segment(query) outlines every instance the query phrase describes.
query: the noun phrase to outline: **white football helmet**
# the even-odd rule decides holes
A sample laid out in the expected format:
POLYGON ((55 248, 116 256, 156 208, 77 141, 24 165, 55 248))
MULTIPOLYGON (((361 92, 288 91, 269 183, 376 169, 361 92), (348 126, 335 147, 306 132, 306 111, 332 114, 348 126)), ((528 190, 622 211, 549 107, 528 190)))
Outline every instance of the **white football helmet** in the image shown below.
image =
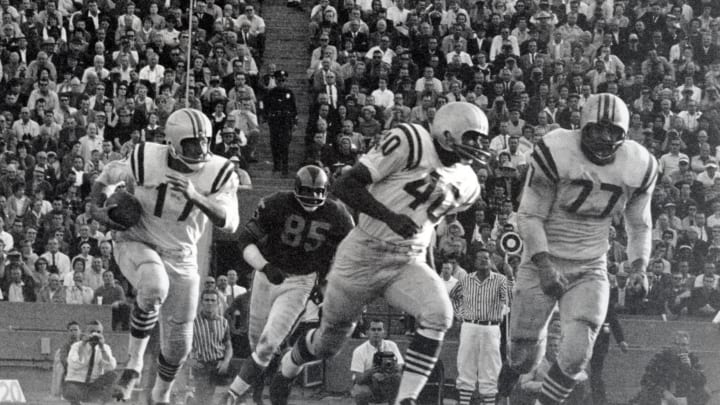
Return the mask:
POLYGON ((607 93, 598 93, 590 96, 582 108, 580 125, 582 129, 581 149, 591 162, 601 165, 613 162, 615 153, 624 141, 629 127, 629 111, 624 101, 617 96, 607 93))
POLYGON ((165 136, 170 146, 170 152, 172 156, 180 160, 193 170, 199 170, 210 158, 208 143, 209 139, 212 135, 212 124, 210 120, 202 111, 191 108, 183 108, 174 112, 168 117, 165 127, 165 136), (198 156, 188 156, 183 149, 182 145, 183 141, 189 139, 199 139, 199 143, 202 153, 198 156))
POLYGON ((329 178, 323 169, 314 165, 308 165, 299 169, 295 177, 295 188, 294 195, 299 204, 308 212, 313 212, 323 205, 326 199, 328 190, 329 178))
POLYGON ((473 160, 485 165, 490 155, 480 147, 479 138, 489 136, 489 124, 484 112, 474 104, 466 102, 452 102, 444 105, 437 110, 431 128, 431 134, 436 143, 444 150, 455 152, 459 158, 473 160))

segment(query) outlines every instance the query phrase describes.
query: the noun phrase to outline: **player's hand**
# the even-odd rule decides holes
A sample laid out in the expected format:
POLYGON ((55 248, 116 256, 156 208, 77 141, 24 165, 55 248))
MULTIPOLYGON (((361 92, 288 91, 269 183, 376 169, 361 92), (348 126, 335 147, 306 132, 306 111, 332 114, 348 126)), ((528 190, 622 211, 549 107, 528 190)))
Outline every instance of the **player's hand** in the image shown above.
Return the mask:
POLYGON ((406 239, 410 238, 419 232, 420 228, 411 218, 405 215, 401 214, 392 213, 384 222, 396 233, 406 239))
POLYGON ((103 207, 100 207, 94 204, 91 204, 90 213, 92 218, 96 220, 110 229, 114 230, 118 230, 122 231, 127 229, 126 227, 114 221, 109 217, 108 212, 118 206, 115 204, 103 207))
POLYGON ((182 193, 185 198, 189 201, 195 201, 197 194, 198 194, 192 182, 187 178, 179 175, 173 174, 167 174, 166 177, 170 186, 171 190, 178 191, 182 193))
POLYGON ((268 279, 272 284, 277 285, 282 283, 286 277, 285 273, 280 267, 276 266, 269 262, 259 271, 265 274, 268 279))
POLYGON ((563 295, 567 286, 568 282, 564 275, 557 271, 550 265, 544 265, 542 266, 538 266, 541 286, 542 289, 545 294, 558 299, 563 295))
POLYGON ((219 362, 216 369, 219 375, 220 374, 227 374, 230 362, 228 361, 223 360, 219 362))
POLYGON ((643 297, 648 293, 649 289, 649 284, 647 276, 645 271, 639 271, 631 274, 629 278, 628 283, 634 291, 641 292, 643 297))

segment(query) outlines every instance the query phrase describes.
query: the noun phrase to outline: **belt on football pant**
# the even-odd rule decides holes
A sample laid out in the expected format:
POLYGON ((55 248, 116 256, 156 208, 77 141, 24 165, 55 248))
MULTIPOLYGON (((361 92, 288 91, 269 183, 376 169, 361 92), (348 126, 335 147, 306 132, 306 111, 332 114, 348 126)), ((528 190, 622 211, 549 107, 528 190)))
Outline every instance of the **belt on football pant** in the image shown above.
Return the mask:
POLYGON ((426 249, 417 246, 401 245, 394 244, 372 239, 366 239, 366 244, 373 249, 380 253, 395 254, 420 255, 425 255, 426 249))
POLYGON ((490 326, 499 325, 501 321, 491 321, 477 320, 473 320, 465 319, 463 322, 475 324, 480 325, 490 326))

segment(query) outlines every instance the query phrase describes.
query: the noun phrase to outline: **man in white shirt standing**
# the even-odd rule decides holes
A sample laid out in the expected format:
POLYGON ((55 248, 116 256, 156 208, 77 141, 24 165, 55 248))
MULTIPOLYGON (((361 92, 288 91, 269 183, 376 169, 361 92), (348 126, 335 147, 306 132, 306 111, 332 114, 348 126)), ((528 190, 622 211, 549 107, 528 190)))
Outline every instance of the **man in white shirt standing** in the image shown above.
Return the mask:
POLYGON ((383 321, 372 319, 368 331, 368 341, 354 349, 350 369, 353 374, 354 384, 351 393, 357 405, 363 405, 380 402, 394 402, 400 382, 400 370, 404 364, 403 358, 395 342, 384 339, 385 333, 383 321), (394 362, 390 356, 394 354, 394 362))
POLYGON ((104 403, 110 401, 110 388, 116 378, 115 370, 117 362, 112 353, 111 349, 105 342, 102 324, 98 321, 91 321, 87 326, 87 331, 83 339, 72 344, 69 351, 67 361, 67 372, 63 392, 63 397, 73 405, 88 401, 100 401, 104 403))
POLYGON ((375 102, 375 106, 381 107, 385 109, 391 109, 394 105, 394 93, 387 88, 387 79, 382 77, 378 81, 379 87, 371 93, 371 96, 374 97, 375 102))

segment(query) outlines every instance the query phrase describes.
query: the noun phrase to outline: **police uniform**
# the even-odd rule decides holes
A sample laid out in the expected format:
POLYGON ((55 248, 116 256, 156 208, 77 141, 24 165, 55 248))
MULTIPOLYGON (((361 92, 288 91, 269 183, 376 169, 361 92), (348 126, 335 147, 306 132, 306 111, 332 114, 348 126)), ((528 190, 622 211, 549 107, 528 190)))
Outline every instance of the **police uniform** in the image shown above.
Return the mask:
POLYGON ((287 73, 282 70, 278 70, 274 75, 278 85, 267 92, 260 105, 260 110, 267 121, 269 127, 274 171, 282 170, 285 175, 288 171, 289 147, 292 137, 292 131, 297 112, 296 109, 295 98, 293 92, 282 84, 287 77, 287 73))
POLYGON ((517 278, 511 312, 511 365, 517 372, 527 373, 539 362, 540 347, 546 335, 546 325, 557 300, 542 291, 538 268, 531 259, 538 253, 548 251, 553 268, 567 278, 568 285, 559 301, 563 335, 556 365, 549 372, 543 385, 542 394, 560 403, 569 394, 576 378, 587 365, 599 326, 603 324, 608 306, 609 288, 606 266, 609 227, 614 216, 624 214, 629 236, 628 255, 631 262, 649 257, 651 221, 650 202, 657 176, 657 161, 645 148, 633 141, 625 141, 616 151, 614 161, 600 166, 590 161, 581 149, 581 130, 556 129, 537 143, 530 157, 530 166, 518 215, 519 230, 525 247, 517 278), (539 219, 543 221, 543 234, 533 233, 531 223, 539 219))

